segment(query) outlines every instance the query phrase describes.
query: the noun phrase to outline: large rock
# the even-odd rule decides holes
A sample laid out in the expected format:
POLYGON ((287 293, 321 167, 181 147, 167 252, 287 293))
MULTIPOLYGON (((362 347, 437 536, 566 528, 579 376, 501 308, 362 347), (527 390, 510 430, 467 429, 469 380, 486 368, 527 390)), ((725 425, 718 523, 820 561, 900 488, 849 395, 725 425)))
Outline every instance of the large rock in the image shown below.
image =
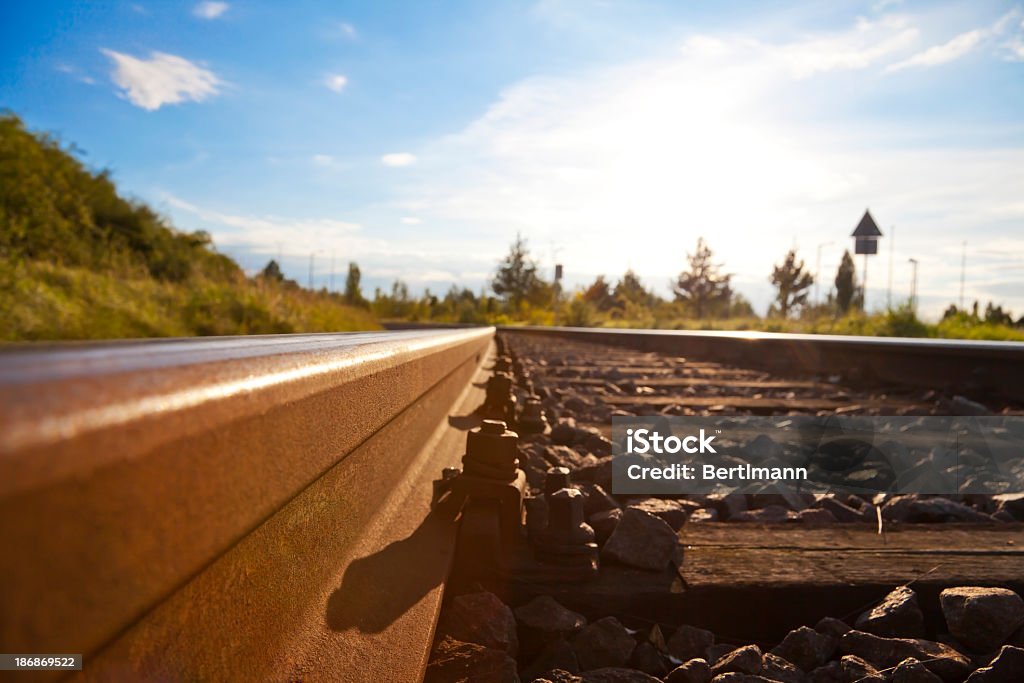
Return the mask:
POLYGON ((836 639, 830 635, 802 626, 789 632, 780 644, 771 650, 772 654, 776 655, 794 664, 802 670, 809 672, 823 665, 832 655, 836 648, 836 639))
POLYGON ((566 446, 570 446, 576 441, 578 432, 577 431, 575 420, 571 418, 561 420, 551 428, 550 437, 553 444, 566 446))
POLYGON ((647 512, 634 508, 627 508, 601 551, 602 558, 635 567, 655 571, 663 571, 676 554, 678 542, 678 535, 665 521, 647 512))
POLYGON ((548 595, 542 595, 515 609, 514 614, 520 625, 537 633, 551 638, 564 637, 571 637, 583 629, 587 622, 583 616, 564 607, 548 595))
POLYGON ((479 644, 462 642, 447 636, 442 638, 433 652, 425 674, 424 683, 463 683, 467 681, 489 681, 495 683, 519 683, 516 661, 504 651, 485 647, 479 644))
POLYGON ((710 631, 687 625, 681 625, 673 634, 667 644, 668 652, 677 659, 684 662, 694 659, 704 658, 707 648, 714 644, 715 638, 714 634, 710 631))
POLYGON ((763 670, 762 652, 757 645, 747 645, 733 650, 719 659, 711 668, 712 674, 716 676, 725 673, 733 672, 747 674, 758 674, 763 670))
POLYGON ((829 635, 838 640, 842 635, 851 630, 850 626, 841 620, 831 617, 824 617, 815 624, 814 630, 829 635))
POLYGON ((882 517, 887 520, 912 523, 970 522, 992 522, 992 517, 966 505, 940 497, 921 499, 913 495, 906 495, 893 498, 882 507, 882 517))
POLYGON ((639 671, 632 669, 617 667, 608 667, 585 672, 582 675, 582 683, 661 683, 660 679, 639 671))
POLYGON ((885 637, 922 637, 924 633, 924 618, 919 606, 915 592, 907 586, 901 586, 891 592, 876 606, 860 615, 855 624, 857 629, 885 637))
POLYGON ((924 663, 928 669, 947 683, 958 683, 966 677, 971 668, 969 660, 963 655, 947 645, 921 639, 886 638, 852 629, 839 640, 839 651, 843 654, 851 654, 860 657, 878 669, 886 669, 894 667, 907 658, 913 657, 924 663))
POLYGON ((864 683, 885 683, 886 679, 879 671, 868 662, 861 658, 853 655, 845 655, 840 660, 840 668, 846 680, 851 682, 864 683))
POLYGON ((438 628, 441 634, 450 636, 456 640, 476 644, 506 652, 513 657, 517 653, 518 643, 515 618, 511 609, 492 593, 484 591, 455 597, 443 612, 438 628))
POLYGON ((619 621, 613 617, 606 617, 592 623, 583 629, 573 642, 573 648, 582 671, 610 667, 622 667, 628 662, 636 645, 636 641, 619 621))
POLYGON ((761 675, 780 683, 805 683, 806 679, 806 674, 792 663, 780 657, 769 652, 763 654, 761 675))
POLYGON ((664 679, 665 683, 710 683, 712 676, 710 666, 703 658, 694 658, 673 669, 664 679))
POLYGON ((548 643, 530 665, 523 672, 523 679, 528 680, 543 676, 555 670, 561 670, 573 673, 578 673, 580 669, 576 655, 572 647, 566 640, 560 638, 548 643))
POLYGON ((597 484, 583 482, 575 485, 583 494, 584 498, 584 515, 590 516, 600 512, 620 508, 619 504, 607 493, 603 487, 597 484))
POLYGON ((650 497, 648 498, 629 501, 627 507, 639 509, 650 513, 662 519, 671 526, 674 531, 678 531, 686 522, 690 513, 699 508, 698 504, 691 502, 650 497))
POLYGON ((899 663, 896 668, 892 671, 891 678, 891 683, 943 683, 939 677, 928 670, 920 661, 915 658, 908 658, 899 663))
POLYGON ((1007 640, 1024 622, 1024 600, 1014 592, 1003 588, 973 587, 957 587, 943 590, 940 595, 941 607, 951 634, 967 647, 977 652, 990 652, 995 650, 1007 640))
POLYGON ((1024 680, 1024 649, 1008 646, 1004 646, 993 660, 985 667, 978 669, 968 678, 967 683, 1018 683, 1024 680))
POLYGON ((621 519, 622 515, 622 510, 617 508, 596 513, 587 518, 588 524, 594 529, 596 542, 600 545, 603 545, 611 535, 621 519))
POLYGON ((641 642, 635 648, 629 662, 630 667, 656 677, 661 677, 667 674, 670 668, 668 661, 651 642, 641 642))
POLYGON ((847 683, 846 678, 839 661, 831 661, 826 664, 811 671, 808 675, 808 683, 847 683))
POLYGON ((998 494, 993 497, 993 501, 996 505, 997 512, 1004 513, 1016 520, 1024 521, 1024 493, 1015 493, 1011 494, 998 494))

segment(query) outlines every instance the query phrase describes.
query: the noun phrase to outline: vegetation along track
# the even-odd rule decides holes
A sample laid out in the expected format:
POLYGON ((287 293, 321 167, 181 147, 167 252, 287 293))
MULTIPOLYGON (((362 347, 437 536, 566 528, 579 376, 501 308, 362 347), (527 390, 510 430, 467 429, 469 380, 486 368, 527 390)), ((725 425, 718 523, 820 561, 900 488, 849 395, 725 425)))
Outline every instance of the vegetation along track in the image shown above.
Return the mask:
MULTIPOLYGON (((939 590, 964 584, 1021 589, 1020 497, 908 500, 883 509, 887 534, 877 536, 874 500, 846 497, 796 501, 769 495, 638 499, 612 495, 608 477, 609 421, 614 414, 866 413, 882 414, 1017 413, 1022 398, 1008 379, 1020 372, 1021 345, 918 345, 910 364, 900 342, 837 340, 831 351, 797 338, 800 353, 786 352, 774 336, 503 329, 495 346, 493 327, 342 335, 290 335, 17 347, 0 352, 0 521, 0 598, 0 639, 10 651, 84 653, 86 680, 390 680, 528 680, 550 669, 577 669, 590 680, 642 680, 640 671, 674 682, 667 670, 700 656, 723 673, 757 669, 770 680, 809 680, 811 668, 854 671, 853 653, 884 669, 879 643, 839 638, 840 621, 801 631, 776 659, 749 650, 714 659, 740 645, 774 649, 792 628, 827 616, 854 619, 896 586, 911 581, 916 594, 891 610, 913 621, 907 632, 934 638, 954 628, 940 607, 939 590), (593 527, 600 552, 585 538, 564 538, 545 529, 585 521, 593 527), (816 653, 789 666, 799 645, 816 653), (929 364, 933 386, 913 368, 929 364)), ((940 676, 949 681, 993 659, 989 642, 960 647, 964 660, 926 644, 911 652, 940 662, 940 676)))

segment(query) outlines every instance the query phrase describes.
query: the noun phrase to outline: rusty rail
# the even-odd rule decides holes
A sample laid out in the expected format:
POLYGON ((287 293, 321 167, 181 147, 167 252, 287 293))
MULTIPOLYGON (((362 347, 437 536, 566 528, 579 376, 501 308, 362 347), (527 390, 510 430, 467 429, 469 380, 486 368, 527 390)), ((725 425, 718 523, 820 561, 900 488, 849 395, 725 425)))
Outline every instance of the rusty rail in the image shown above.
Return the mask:
POLYGON ((465 435, 448 427, 446 417, 470 410, 483 394, 475 387, 494 328, 354 334, 293 335, 20 347, 0 353, 0 643, 6 652, 82 652, 86 680, 420 680, 455 539, 453 521, 430 513, 430 480, 462 452, 465 435))
POLYGON ((760 369, 774 373, 792 373, 812 375, 842 375, 849 383, 902 385, 983 396, 990 395, 1019 401, 1024 400, 1024 342, 868 337, 751 332, 648 330, 502 326, 499 330, 506 333, 537 335, 620 346, 642 351, 666 353, 760 369))

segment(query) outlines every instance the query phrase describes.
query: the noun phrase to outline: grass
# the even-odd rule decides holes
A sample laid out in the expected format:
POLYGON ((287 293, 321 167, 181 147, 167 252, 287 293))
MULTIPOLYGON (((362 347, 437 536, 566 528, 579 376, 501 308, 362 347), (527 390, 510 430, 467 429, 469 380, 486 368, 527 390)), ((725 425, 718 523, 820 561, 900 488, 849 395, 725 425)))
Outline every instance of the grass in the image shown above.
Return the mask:
POLYGON ((180 283, 155 280, 143 272, 112 273, 35 261, 0 262, 0 341, 95 339, 343 331, 381 329, 368 311, 343 304, 339 296, 321 292, 312 292, 282 284, 242 278, 228 281, 196 278, 180 283))

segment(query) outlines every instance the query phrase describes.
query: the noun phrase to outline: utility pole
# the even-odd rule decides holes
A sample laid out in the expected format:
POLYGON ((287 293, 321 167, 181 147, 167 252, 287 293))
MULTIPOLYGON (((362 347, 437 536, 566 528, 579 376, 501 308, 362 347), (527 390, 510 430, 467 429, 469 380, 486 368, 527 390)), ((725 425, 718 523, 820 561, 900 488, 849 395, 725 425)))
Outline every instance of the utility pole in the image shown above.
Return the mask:
POLYGON ((334 282, 335 260, 335 253, 332 249, 331 256, 330 268, 329 279, 329 291, 332 292, 334 291, 334 282))
POLYGON ((835 241, 828 241, 817 245, 817 250, 815 276, 814 278, 815 290, 814 300, 816 305, 821 305, 820 294, 820 280, 821 258, 822 248, 828 246, 833 245, 835 241))
POLYGON ((966 250, 967 242, 966 240, 962 242, 962 255, 961 270, 960 283, 959 304, 959 308, 962 312, 964 309, 965 270, 966 264, 966 250))
POLYGON ((310 256, 308 278, 308 289, 313 290, 314 268, 314 253, 311 251, 310 256))
POLYGON ((887 294, 887 309, 892 310, 892 294, 893 272, 893 261, 895 237, 895 226, 891 226, 890 240, 888 277, 887 294))
POLYGON ((908 260, 912 265, 912 277, 910 291, 910 303, 911 309, 916 315, 917 305, 917 282, 918 260, 914 258, 909 258, 908 260))

